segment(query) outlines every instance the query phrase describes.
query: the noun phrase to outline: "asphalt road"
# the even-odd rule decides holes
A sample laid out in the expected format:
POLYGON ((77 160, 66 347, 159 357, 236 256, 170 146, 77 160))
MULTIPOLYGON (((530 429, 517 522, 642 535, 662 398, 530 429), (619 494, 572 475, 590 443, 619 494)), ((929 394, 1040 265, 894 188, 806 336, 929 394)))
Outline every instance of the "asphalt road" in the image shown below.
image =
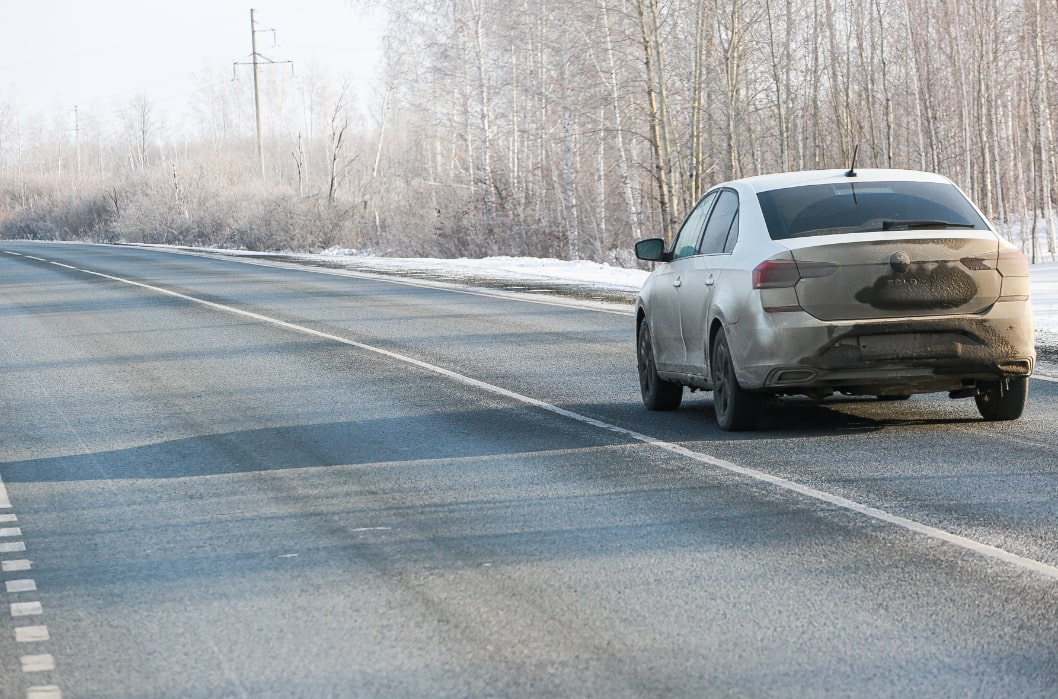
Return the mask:
POLYGON ((709 394, 694 394, 676 414, 647 414, 638 400, 630 312, 342 274, 132 248, 0 242, 0 594, 0 697, 551 697, 1058 696, 1058 384, 1034 378, 1027 413, 1017 423, 982 423, 972 402, 931 395, 896 404, 870 401, 790 402, 770 408, 761 432, 728 435, 715 427, 709 394))

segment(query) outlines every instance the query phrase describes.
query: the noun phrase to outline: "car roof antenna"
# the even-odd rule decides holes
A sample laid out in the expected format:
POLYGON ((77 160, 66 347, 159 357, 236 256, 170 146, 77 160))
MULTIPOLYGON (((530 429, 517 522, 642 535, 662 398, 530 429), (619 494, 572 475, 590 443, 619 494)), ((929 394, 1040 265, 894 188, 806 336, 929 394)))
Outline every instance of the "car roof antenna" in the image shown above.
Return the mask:
POLYGON ((858 143, 854 148, 851 165, 849 169, 844 175, 849 178, 853 178, 857 177, 857 173, 855 172, 855 168, 856 160, 858 152, 858 143))

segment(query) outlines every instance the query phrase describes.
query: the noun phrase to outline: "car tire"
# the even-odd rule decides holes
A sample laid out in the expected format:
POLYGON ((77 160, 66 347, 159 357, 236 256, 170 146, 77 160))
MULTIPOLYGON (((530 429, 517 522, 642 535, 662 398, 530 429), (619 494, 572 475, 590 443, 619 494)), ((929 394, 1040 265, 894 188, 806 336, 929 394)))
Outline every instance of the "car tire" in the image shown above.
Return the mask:
POLYGON ((1027 402, 1028 394, 1028 377, 1017 377, 1010 379, 1005 391, 1001 382, 995 382, 983 387, 975 397, 977 408, 984 419, 990 421, 1004 421, 1015 420, 1021 417, 1027 402))
POLYGON ((712 376, 714 408, 718 425, 725 431, 737 431, 753 429, 757 426, 760 411, 765 404, 765 396, 743 389, 738 382, 725 332, 722 327, 718 332, 713 342, 711 368, 712 376))
POLYGON ((648 410, 657 411, 669 411, 676 410, 681 404, 683 396, 683 386, 663 379, 657 373, 655 358, 650 331, 647 323, 643 322, 639 328, 637 347, 637 361, 642 400, 648 410))

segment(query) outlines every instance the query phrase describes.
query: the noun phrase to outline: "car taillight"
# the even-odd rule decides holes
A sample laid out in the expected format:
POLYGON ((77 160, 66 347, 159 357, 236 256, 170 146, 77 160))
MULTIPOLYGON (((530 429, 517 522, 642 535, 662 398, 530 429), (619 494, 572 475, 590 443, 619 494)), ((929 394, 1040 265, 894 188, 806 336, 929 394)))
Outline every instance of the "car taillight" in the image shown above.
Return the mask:
POLYGON ((998 301, 1013 302, 1025 302, 1030 298, 1029 265, 1027 258, 1018 249, 1004 249, 999 252, 996 268, 1002 278, 1000 293, 998 301))
POLYGON ((823 262, 799 262, 791 260, 766 260, 753 269, 752 277, 753 289, 768 289, 794 287, 801 279, 826 277, 834 273, 837 268, 836 264, 823 262))
POLYGON ((753 289, 761 289, 791 287, 795 285, 800 279, 796 263, 791 260, 766 260, 758 265, 753 271, 752 276, 753 289))
POLYGON ((1027 259, 1021 251, 1016 249, 1004 249, 999 252, 997 265, 997 269, 1002 276, 1007 277, 1025 277, 1029 276, 1029 264, 1027 259))

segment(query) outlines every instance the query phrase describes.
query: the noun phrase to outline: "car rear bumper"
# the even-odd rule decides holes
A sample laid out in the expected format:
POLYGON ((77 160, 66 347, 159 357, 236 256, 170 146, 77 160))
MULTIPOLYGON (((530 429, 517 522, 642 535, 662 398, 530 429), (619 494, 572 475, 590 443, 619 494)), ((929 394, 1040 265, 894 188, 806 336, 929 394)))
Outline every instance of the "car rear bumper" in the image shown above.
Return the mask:
POLYGON ((777 393, 797 393, 824 389, 855 394, 894 394, 957 390, 985 381, 1032 374, 1035 362, 1034 336, 1031 317, 1025 302, 998 303, 984 314, 876 321, 823 322, 804 312, 763 313, 745 318, 728 330, 739 378, 744 388, 766 390, 777 393))

